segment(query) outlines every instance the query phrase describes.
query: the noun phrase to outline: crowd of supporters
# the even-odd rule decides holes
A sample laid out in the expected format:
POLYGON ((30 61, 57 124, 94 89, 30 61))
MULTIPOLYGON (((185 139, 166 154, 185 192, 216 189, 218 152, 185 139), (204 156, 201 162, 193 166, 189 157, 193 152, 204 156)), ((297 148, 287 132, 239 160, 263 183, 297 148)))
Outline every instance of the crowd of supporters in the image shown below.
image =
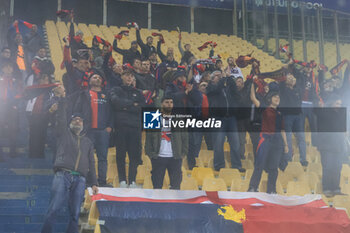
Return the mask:
POLYGON ((190 44, 183 45, 180 31, 178 48, 182 56, 181 61, 175 61, 173 48, 168 48, 165 55, 161 48, 165 41, 162 35, 156 33, 142 40, 138 23, 129 23, 130 30, 136 30, 136 40, 131 42, 130 48, 120 48, 118 42, 124 36, 128 36, 128 31, 120 32, 112 43, 94 35, 91 46, 84 43, 84 33, 74 30, 74 16, 68 12, 66 18, 71 21, 69 33, 64 39, 63 60, 61 67, 54 67, 48 56, 44 40, 37 26, 17 19, 8 30, 8 45, 1 49, 0 67, 0 160, 4 159, 5 147, 9 147, 10 157, 16 157, 21 151, 20 139, 28 135, 28 154, 30 158, 44 158, 47 143, 55 155, 54 167, 55 173, 53 194, 43 232, 50 232, 55 214, 64 200, 62 193, 75 187, 69 198, 76 200, 70 206, 73 213, 69 227, 74 230, 77 225, 79 209, 85 187, 86 178, 96 194, 98 187, 111 187, 106 181, 108 148, 115 145, 119 183, 122 188, 138 188, 135 181, 138 165, 142 164, 142 148, 152 161, 152 180, 154 188, 162 188, 165 171, 169 173, 171 189, 179 189, 182 178, 182 158, 187 157, 189 169, 195 167, 204 137, 208 150, 214 150, 214 170, 225 168, 224 143, 228 141, 230 148, 231 167, 245 173, 241 161, 245 156, 246 133, 248 132, 253 145, 255 164, 248 191, 257 192, 263 170, 268 172, 268 193, 276 193, 276 182, 279 168, 283 170, 293 158, 292 133, 296 137, 300 155, 300 163, 307 167, 305 136, 305 121, 307 117, 312 133, 312 145, 317 147, 320 152, 323 168, 323 190, 326 195, 340 194, 339 182, 342 163, 346 162, 347 152, 346 135, 342 130, 346 121, 340 107, 349 105, 349 63, 346 59, 329 71, 324 65, 294 60, 290 53, 288 61, 281 69, 261 74, 259 58, 250 56, 230 57, 224 62, 219 55, 214 55, 215 42, 208 42, 198 49, 210 49, 208 57, 198 58, 193 55, 190 44), (161 117, 169 121, 168 115, 180 109, 200 119, 214 117, 221 120, 223 126, 219 129, 199 130, 195 129, 175 130, 163 127, 157 132, 147 131, 144 146, 142 142, 142 110, 145 106, 160 108, 161 117), (56 82, 53 76, 55 69, 65 69, 61 84, 56 82), (117 64, 112 55, 113 50, 123 58, 123 64, 117 64), (251 65, 251 73, 245 78, 240 69, 251 65), (94 151, 98 159, 98 179, 94 166, 94 151), (324 132, 339 129, 337 133, 315 133, 320 129, 324 132), (129 158, 129 169, 126 175, 126 153, 129 158), (344 78, 337 76, 345 65, 344 78), (326 112, 319 110, 326 107, 334 109, 326 112), (160 38, 154 46, 154 37, 160 38), (64 179, 65 175, 75 179, 64 179))

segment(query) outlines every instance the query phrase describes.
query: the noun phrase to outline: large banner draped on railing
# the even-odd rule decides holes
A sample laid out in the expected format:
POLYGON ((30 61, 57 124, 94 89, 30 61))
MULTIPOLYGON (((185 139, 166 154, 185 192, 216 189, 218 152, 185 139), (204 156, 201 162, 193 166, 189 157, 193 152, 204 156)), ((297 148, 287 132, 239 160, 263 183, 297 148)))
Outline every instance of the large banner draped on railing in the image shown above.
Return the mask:
POLYGON ((99 194, 91 197, 95 201, 99 214, 99 224, 102 233, 122 232, 127 233, 149 232, 156 233, 172 233, 183 232, 204 233, 208 232, 237 233, 308 233, 312 232, 323 233, 346 233, 350 232, 350 221, 345 210, 330 208, 323 202, 320 195, 289 196, 272 195, 264 193, 216 192, 194 191, 161 190, 101 188, 99 194))

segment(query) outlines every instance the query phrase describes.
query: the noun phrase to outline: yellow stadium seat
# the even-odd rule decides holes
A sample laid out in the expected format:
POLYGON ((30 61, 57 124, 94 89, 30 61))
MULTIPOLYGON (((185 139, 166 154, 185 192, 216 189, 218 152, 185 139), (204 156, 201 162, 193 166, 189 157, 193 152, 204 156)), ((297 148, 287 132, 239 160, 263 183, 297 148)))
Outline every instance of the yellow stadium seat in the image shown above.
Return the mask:
POLYGON ((96 224, 95 228, 94 233, 101 233, 100 226, 99 224, 96 224))
POLYGON ((250 160, 246 159, 241 161, 242 165, 243 168, 248 169, 254 169, 254 165, 252 161, 250 160))
POLYGON ((163 186, 162 189, 169 189, 170 184, 170 180, 169 175, 167 170, 166 170, 163 182, 163 186))
POLYGON ((341 186, 341 191, 345 194, 350 195, 350 184, 345 184, 341 186))
POLYGON ((221 168, 219 172, 219 178, 222 178, 225 182, 227 187, 228 187, 232 184, 232 180, 235 179, 239 179, 241 182, 242 178, 240 173, 237 169, 227 168, 221 168))
POLYGON ((85 210, 89 210, 91 207, 92 200, 91 199, 91 195, 90 197, 89 193, 87 189, 85 190, 84 201, 83 207, 85 210))
POLYGON ((153 185, 151 177, 151 175, 149 175, 144 178, 144 182, 142 187, 144 188, 142 189, 153 189, 153 185))
POLYGON ((115 177, 116 176, 118 175, 118 171, 116 161, 112 161, 114 162, 108 162, 107 169, 107 183, 112 183, 115 177))
POLYGON ((147 167, 146 165, 139 165, 137 168, 136 183, 139 184, 143 184, 144 182, 144 178, 148 175, 150 175, 150 171, 147 167))
POLYGON ((119 177, 117 176, 115 176, 113 180, 113 187, 115 188, 119 187, 119 177))
POLYGON ((244 180, 250 180, 251 177, 253 173, 254 169, 246 169, 246 172, 244 176, 244 180))
POLYGON ((319 177, 320 179, 322 176, 322 165, 319 163, 309 163, 308 168, 307 166, 307 171, 309 172, 313 172, 317 174, 319 177))
POLYGON ((288 174, 291 177, 295 180, 299 180, 301 177, 305 175, 304 169, 300 163, 301 162, 289 162, 288 165, 285 170, 284 173, 288 174))
POLYGON ((90 211, 89 212, 88 221, 89 225, 93 226, 97 224, 96 223, 99 218, 99 212, 97 206, 96 201, 93 201, 91 205, 90 211))
POLYGON ((197 181, 199 186, 202 186, 203 184, 203 179, 208 178, 214 178, 214 174, 212 169, 211 168, 195 167, 194 167, 192 171, 191 177, 195 178, 197 181))
POLYGON ((311 190, 307 182, 303 181, 290 181, 287 186, 287 190, 286 194, 290 196, 292 195, 296 195, 301 196, 308 194, 311 194, 311 190))
POLYGON ((312 193, 316 193, 318 183, 320 182, 319 178, 317 174, 313 172, 307 172, 303 178, 302 176, 302 180, 307 182, 308 183, 312 193))
POLYGON ((195 158, 196 162, 196 166, 201 167, 205 167, 204 164, 204 163, 201 158, 202 157, 197 157, 199 158, 195 158))
POLYGON ((147 156, 143 155, 142 158, 143 163, 147 168, 148 170, 152 170, 152 164, 150 158, 147 156))
POLYGON ((253 145, 251 143, 247 144, 249 143, 245 144, 245 153, 246 155, 250 153, 253 154, 253 145))
POLYGON ((187 177, 189 178, 183 178, 183 179, 180 186, 180 190, 198 190, 198 185, 197 180, 191 177, 187 177))
MULTIPOLYGON (((211 158, 208 163, 208 167, 212 169, 214 169, 214 158, 211 158)), ((226 159, 225 161, 225 168, 229 168, 230 166, 228 161, 226 159)), ((213 172, 218 174, 218 172, 216 171, 213 172)))
POLYGON ((203 183, 202 190, 209 191, 227 191, 227 189, 226 184, 224 180, 220 178, 205 178, 203 181, 203 183))
POLYGON ((213 158, 213 151, 205 150, 202 149, 199 154, 198 159, 199 157, 202 161, 204 166, 207 167, 208 167, 209 160, 212 158, 213 158))
POLYGON ((333 206, 339 208, 343 208, 347 210, 347 213, 349 216, 350 212, 350 198, 349 196, 339 195, 338 195, 333 198, 333 206))

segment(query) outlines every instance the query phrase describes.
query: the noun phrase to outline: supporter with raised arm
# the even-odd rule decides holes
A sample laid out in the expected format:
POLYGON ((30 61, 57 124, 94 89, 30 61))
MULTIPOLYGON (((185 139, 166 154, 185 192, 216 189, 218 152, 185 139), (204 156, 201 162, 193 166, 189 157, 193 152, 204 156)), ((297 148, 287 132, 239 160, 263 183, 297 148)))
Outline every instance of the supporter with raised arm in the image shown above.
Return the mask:
POLYGON ((117 41, 117 39, 115 39, 113 43, 113 47, 114 51, 115 51, 123 56, 123 64, 128 64, 126 63, 132 64, 135 58, 141 60, 141 55, 139 51, 138 50, 138 46, 137 41, 133 41, 132 40, 130 49, 122 49, 118 48, 117 41))
POLYGON ((259 145, 257 149, 257 155, 255 161, 254 167, 254 171, 250 180, 249 188, 248 192, 257 192, 261 178, 263 170, 267 171, 268 175, 267 192, 272 194, 276 193, 276 183, 278 175, 278 170, 283 153, 288 153, 288 146, 286 136, 284 129, 284 125, 282 115, 277 109, 279 105, 280 101, 279 93, 274 91, 270 91, 267 96, 267 100, 270 106, 263 112, 262 121, 262 128, 260 136, 260 140, 259 145))
POLYGON ((242 78, 244 82, 244 77, 242 72, 240 68, 235 64, 234 59, 233 57, 231 57, 227 58, 227 60, 228 65, 225 69, 225 72, 229 72, 230 76, 232 76, 236 78, 241 77, 242 77, 242 78))
POLYGON ((194 57, 194 55, 191 51, 191 45, 189 44, 185 44, 183 49, 182 44, 182 37, 180 32, 179 35, 178 48, 180 52, 182 57, 181 59, 181 63, 184 62, 186 62, 188 65, 190 62, 190 58, 193 57, 194 57))
MULTIPOLYGON (((168 171, 170 182, 170 189, 180 189, 180 185, 182 180, 182 173, 181 169, 182 165, 182 159, 187 155, 188 149, 188 137, 187 132, 182 129, 175 129, 171 127, 166 127, 163 124, 160 131, 150 131, 146 132, 145 153, 151 158, 152 166, 152 181, 154 189, 161 189, 163 185, 163 182, 166 170, 168 171)), ((166 122, 168 126, 169 126, 170 115, 172 114, 173 104, 172 97, 164 96, 161 102, 161 109, 162 115, 159 117, 165 120, 160 122, 166 122)))
POLYGON ((62 78, 65 89, 68 96, 82 89, 87 89, 88 85, 87 80, 90 75, 90 73, 91 65, 89 60, 89 56, 87 53, 83 54, 82 55, 77 57, 77 62, 74 66, 72 60, 70 53, 70 49, 71 49, 69 40, 65 40, 65 44, 63 54, 64 52, 64 64, 66 68, 67 72, 67 75, 66 75, 62 78))
POLYGON ((237 169, 241 172, 246 171, 242 167, 240 154, 239 153, 239 138, 237 128, 236 112, 238 105, 238 96, 236 84, 232 77, 225 77, 226 74, 221 71, 214 71, 211 75, 211 80, 207 88, 207 94, 209 102, 209 108, 210 116, 214 118, 222 121, 222 125, 220 129, 213 129, 214 169, 218 172, 221 168, 225 168, 224 150, 223 149, 226 136, 227 136, 230 147, 231 167, 237 169))
POLYGON ((83 202, 86 184, 86 180, 89 179, 92 186, 93 195, 98 193, 95 165, 93 144, 89 138, 81 134, 83 130, 83 122, 84 120, 80 114, 75 114, 68 120, 66 111, 67 105, 67 99, 62 97, 58 103, 57 116, 57 151, 54 166, 55 175, 52 183, 51 194, 51 199, 41 232, 44 233, 51 233, 59 211, 67 202, 69 207, 70 217, 69 223, 66 232, 75 233, 79 231, 79 216, 82 202, 83 202))
POLYGON ((27 33, 24 37, 24 43, 26 55, 26 58, 27 64, 30 64, 32 60, 37 53, 39 49, 44 47, 45 45, 44 41, 42 37, 38 31, 38 29, 37 25, 33 24, 32 24, 30 29, 31 29, 29 33, 27 33))
POLYGON ((26 75, 26 67, 25 54, 25 50, 23 40, 23 38, 19 30, 18 23, 17 19, 9 29, 7 33, 7 37, 8 45, 13 55, 12 60, 16 63, 18 68, 22 74, 23 77, 27 76, 26 75), (11 33, 14 31, 15 29, 15 33, 11 33))
POLYGON ((45 158, 45 149, 47 130, 50 116, 49 111, 45 107, 50 99, 51 90, 58 85, 50 83, 50 77, 51 73, 47 73, 46 74, 44 70, 38 74, 37 84, 32 86, 27 87, 24 91, 24 99, 28 99, 26 111, 29 116, 29 158, 45 158))
POLYGON ((138 25, 138 24, 135 25, 136 31, 136 36, 137 42, 141 49, 142 55, 142 59, 148 59, 151 53, 156 52, 156 48, 153 45, 153 38, 152 36, 148 36, 146 39, 146 44, 142 41, 140 33, 140 29, 138 25))
POLYGON ((31 66, 33 72, 35 76, 33 82, 29 84, 32 84, 37 82, 36 76, 37 76, 43 71, 48 74, 53 74, 55 70, 55 68, 51 60, 47 57, 45 48, 41 48, 37 51, 37 55, 33 58, 31 66))
MULTIPOLYGON (((266 98, 267 93, 269 93, 270 89, 269 85, 262 80, 257 77, 258 76, 253 76, 253 84, 251 85, 250 98, 253 104, 252 105, 252 109, 250 117, 251 125, 251 130, 250 135, 253 146, 254 159, 256 157, 258 144, 259 142, 259 135, 261 131, 262 117, 263 113, 265 109, 268 105, 266 98), (255 85, 257 85, 257 91, 255 85)), ((273 82, 272 81, 271 86, 279 86, 273 82)), ((275 88, 271 88, 272 91, 275 88)))
POLYGON ((304 166, 308 166, 308 162, 306 159, 306 149, 305 134, 303 126, 303 118, 301 106, 302 104, 302 94, 304 90, 305 84, 304 85, 305 80, 303 76, 294 68, 293 74, 289 73, 287 74, 285 82, 280 82, 280 95, 281 101, 280 105, 284 120, 287 138, 289 149, 288 156, 289 160, 292 160, 293 153, 292 148, 292 135, 294 132, 298 142, 300 157, 300 163, 304 166))
POLYGON ((76 58, 80 56, 78 53, 79 50, 84 50, 88 49, 88 47, 84 42, 83 40, 84 34, 83 32, 79 30, 76 32, 75 33, 74 24, 74 17, 72 13, 71 16, 71 21, 70 25, 69 36, 68 38, 71 50, 71 54, 72 58, 76 58))
POLYGON ((161 39, 157 42, 157 53, 160 58, 163 64, 164 63, 165 63, 167 67, 172 68, 176 68, 178 65, 174 58, 174 52, 173 48, 168 48, 166 56, 161 50, 161 44, 163 43, 161 39))
POLYGON ((107 84, 106 85, 106 89, 109 90, 116 86, 120 86, 122 84, 121 75, 123 71, 122 66, 122 65, 116 63, 112 56, 112 47, 110 46, 105 47, 104 45, 103 54, 103 62, 102 69, 105 75, 106 80, 107 84))
POLYGON ((129 185, 132 189, 137 187, 135 181, 136 179, 137 167, 141 162, 141 153, 142 149, 141 140, 141 109, 145 104, 145 99, 140 90, 133 87, 132 84, 135 78, 132 70, 124 70, 121 76, 123 83, 121 86, 114 87, 110 92, 111 103, 114 110, 114 124, 116 131, 116 152, 117 150, 116 158, 118 170, 118 176, 120 184, 120 187, 125 188, 129 185), (130 163, 129 165, 128 183, 126 178, 125 163, 126 153, 128 153, 130 163))

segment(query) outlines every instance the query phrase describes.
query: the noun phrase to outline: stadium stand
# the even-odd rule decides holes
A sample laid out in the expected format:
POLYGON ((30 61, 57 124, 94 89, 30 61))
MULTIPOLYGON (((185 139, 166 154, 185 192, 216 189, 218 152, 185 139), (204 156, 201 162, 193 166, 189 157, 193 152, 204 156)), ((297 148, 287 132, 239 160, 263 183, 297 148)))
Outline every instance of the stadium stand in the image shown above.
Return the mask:
MULTIPOLYGON (((49 192, 53 178, 51 158, 47 158, 45 161, 27 160, 15 160, 8 164, 1 164, 0 177, 1 182, 0 205, 0 229, 7 233, 12 232, 21 232, 32 233, 40 231, 45 213, 49 202, 50 193, 49 192), (9 170, 7 166, 17 168, 9 170)), ((236 169, 231 169, 231 164, 229 153, 225 153, 225 160, 226 168, 222 168, 218 173, 214 171, 213 152, 202 149, 196 161, 196 167, 192 170, 188 170, 187 159, 183 160, 182 170, 183 178, 180 190, 231 191, 247 192, 250 178, 253 172, 254 165, 252 144, 248 135, 245 147, 245 153, 246 159, 242 160, 242 167, 246 169, 245 173, 241 173, 236 169)), ((316 148, 312 146, 308 138, 307 157, 309 164, 305 171, 298 161, 299 157, 295 156, 284 172, 280 171, 277 183, 277 193, 285 196, 322 193, 321 183, 322 173, 322 166, 320 160, 320 155, 316 148)), ((283 65, 282 61, 276 59, 272 56, 276 51, 274 38, 269 40, 270 54, 264 52, 254 45, 235 36, 182 32, 182 43, 190 43, 194 48, 211 39, 220 45, 215 49, 215 54, 220 54, 224 60, 233 55, 246 55, 254 51, 254 56, 258 57, 261 62, 262 72, 266 72, 278 69, 283 65)), ((62 22, 46 21, 44 27, 46 34, 52 62, 56 68, 55 73, 56 80, 60 80, 65 71, 59 68, 63 59, 62 51, 63 45, 62 39, 68 35, 69 24, 62 22)), ((114 35, 128 28, 122 27, 80 23, 73 26, 84 33, 84 42, 90 46, 94 35, 104 38, 110 42, 114 41, 114 35)), ((136 183, 143 189, 153 189, 151 177, 152 162, 143 152, 142 163, 137 169, 136 183)), ((145 38, 155 32, 163 34, 166 43, 161 50, 165 51, 172 47, 175 52, 175 60, 179 61, 182 57, 177 48, 177 32, 175 31, 141 29, 141 37, 145 38)), ((86 190, 83 208, 88 212, 88 226, 96 232, 100 232, 98 221, 99 215, 96 202, 91 200, 90 196, 86 190)), ((119 184, 115 149, 109 149, 108 156, 107 183, 112 184, 116 188, 119 184)), ((350 200, 348 196, 336 196, 332 198, 324 198, 325 202, 336 207, 346 208, 350 214, 350 200)), ((328 67, 333 67, 336 63, 335 44, 326 42, 325 47, 325 62, 328 67)), ((344 164, 341 175, 341 183, 342 192, 350 195, 350 166, 344 164)), ((68 217, 67 206, 58 214, 55 232, 61 232, 65 230, 68 217)), ((307 46, 308 60, 319 62, 318 54, 319 46, 318 42, 308 41, 307 46)), ((136 39, 135 30, 130 30, 129 36, 123 38, 120 42, 120 47, 129 48, 131 41, 136 39)), ((302 41, 294 40, 294 51, 296 59, 303 60, 302 41)), ((259 187, 260 192, 267 192, 267 173, 263 172, 262 181, 259 187)), ((343 58, 350 58, 347 52, 350 48, 350 44, 341 44, 340 52, 343 58)), ((208 57, 207 51, 200 51, 193 49, 194 55, 199 58, 208 57)), ((169 189, 169 176, 166 172, 162 189, 169 189)), ((113 57, 118 63, 122 63, 122 57, 113 52, 113 57)), ((241 69, 245 76, 249 74, 251 68, 241 69)), ((297 155, 298 151, 295 139, 293 142, 293 147, 297 155)), ((126 174, 128 174, 129 159, 126 159, 126 174)), ((225 152, 229 151, 229 146, 225 142, 225 152)), ((281 39, 280 44, 287 44, 286 40, 281 39)), ((95 154, 97 172, 98 161, 95 154)), ((258 44, 263 42, 258 39, 258 44)))

